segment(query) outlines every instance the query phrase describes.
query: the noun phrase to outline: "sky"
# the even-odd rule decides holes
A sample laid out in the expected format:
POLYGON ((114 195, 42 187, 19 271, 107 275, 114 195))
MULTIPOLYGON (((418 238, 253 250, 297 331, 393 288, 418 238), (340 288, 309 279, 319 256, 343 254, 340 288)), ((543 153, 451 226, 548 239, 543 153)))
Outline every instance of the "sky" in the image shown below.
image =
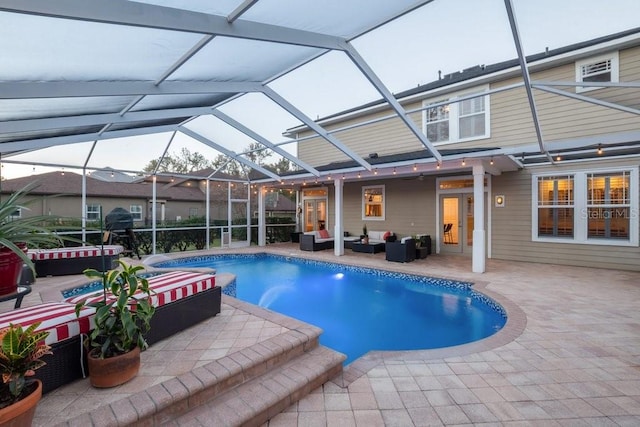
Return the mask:
MULTIPOLYGON (((354 41, 353 45, 391 92, 399 92, 436 80, 440 71, 443 75, 481 64, 490 64, 515 58, 516 52, 503 0, 436 0, 431 3, 354 41)), ((640 0, 512 0, 525 54, 532 54, 564 46, 640 26, 640 0)), ((332 52, 269 84, 273 89, 313 119, 333 114, 381 98, 379 94, 342 53, 332 52)), ((299 124, 297 120, 260 95, 249 95, 221 108, 224 112, 252 128, 273 142, 286 141, 281 132, 299 124)), ((127 170, 138 170, 149 160, 161 155, 172 134, 158 134, 119 141, 116 145, 127 155, 115 157, 113 147, 94 155, 90 167, 110 166, 127 170), (145 141, 153 142, 153 150, 145 141)), ((21 157, 24 161, 82 164, 91 144, 76 144, 30 153, 21 157)), ((217 119, 208 118, 193 125, 215 136, 235 151, 241 151, 251 140, 221 124, 217 119)), ((40 166, 3 164, 2 175, 6 178, 46 172, 53 169, 40 166)), ((174 153, 183 147, 214 157, 218 153, 180 134, 174 140, 169 152, 174 153)), ((295 143, 285 149, 295 153, 295 143)))

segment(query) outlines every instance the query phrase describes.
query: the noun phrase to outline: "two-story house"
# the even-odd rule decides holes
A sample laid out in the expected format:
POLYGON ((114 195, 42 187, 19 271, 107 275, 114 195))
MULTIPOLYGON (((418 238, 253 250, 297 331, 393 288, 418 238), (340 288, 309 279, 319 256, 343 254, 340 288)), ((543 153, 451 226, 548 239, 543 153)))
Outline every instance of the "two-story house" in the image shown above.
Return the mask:
MULTIPOLYGON (((345 230, 357 235, 366 223, 369 229, 392 230, 400 235, 431 234, 436 252, 467 254, 473 257, 473 271, 483 272, 486 258, 635 270, 640 269, 639 227, 640 89, 640 28, 526 57, 526 74, 518 60, 472 67, 396 95, 399 102, 435 148, 436 154, 425 148, 384 101, 375 102, 318 120, 320 125, 374 167, 368 171, 337 148, 327 146, 305 126, 289 129, 286 134, 299 140, 298 157, 321 171, 333 171, 320 179, 301 173, 288 176, 283 185, 300 187, 305 230, 315 229, 320 223, 335 231, 338 240, 345 230)), ((340 255, 343 245, 336 245, 336 253, 340 255)))

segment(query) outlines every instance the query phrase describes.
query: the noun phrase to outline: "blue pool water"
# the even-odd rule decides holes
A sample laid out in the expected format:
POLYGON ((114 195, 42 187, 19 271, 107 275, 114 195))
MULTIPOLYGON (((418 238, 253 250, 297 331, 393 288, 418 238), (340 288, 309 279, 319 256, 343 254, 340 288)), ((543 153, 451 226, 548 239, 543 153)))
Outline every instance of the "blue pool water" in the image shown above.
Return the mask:
MULTIPOLYGON (((506 322, 505 312, 496 302, 470 288, 469 283, 387 272, 335 264, 262 254, 254 255, 225 255, 197 257, 159 263, 155 267, 214 267, 219 272, 229 272, 236 275, 235 296, 244 301, 258 305, 320 327, 325 331, 320 338, 321 344, 347 354, 347 364, 371 350, 408 350, 440 348, 471 342, 490 336, 502 328, 506 322)), ((224 292, 233 293, 233 285, 224 292)))

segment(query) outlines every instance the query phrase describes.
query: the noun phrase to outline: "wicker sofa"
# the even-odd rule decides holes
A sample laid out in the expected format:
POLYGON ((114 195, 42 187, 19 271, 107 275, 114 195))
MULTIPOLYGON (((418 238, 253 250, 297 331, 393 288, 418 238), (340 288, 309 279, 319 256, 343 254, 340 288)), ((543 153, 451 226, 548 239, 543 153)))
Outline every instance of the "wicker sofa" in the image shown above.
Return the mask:
MULTIPOLYGON (((43 392, 47 393, 61 386, 84 376, 83 368, 86 364, 86 356, 82 344, 82 334, 87 334, 91 329, 95 308, 86 305, 78 318, 75 314, 75 304, 83 299, 98 297, 95 292, 83 295, 67 298, 63 301, 45 303, 0 314, 0 328, 12 323, 27 326, 38 321, 42 322, 39 328, 50 332, 47 342, 52 348, 53 355, 44 355, 43 360, 48 364, 36 371, 36 377, 43 381, 43 392)), ((203 273, 180 271, 172 271, 149 278, 149 283, 155 293, 152 297, 152 302, 156 308, 156 312, 151 321, 151 328, 145 337, 150 345, 170 336, 206 319, 217 315, 221 309, 221 287, 215 285, 215 275, 203 273)))
POLYGON ((332 233, 327 230, 315 230, 317 231, 304 232, 300 237, 300 250, 307 251, 316 251, 334 248, 334 237, 332 233))

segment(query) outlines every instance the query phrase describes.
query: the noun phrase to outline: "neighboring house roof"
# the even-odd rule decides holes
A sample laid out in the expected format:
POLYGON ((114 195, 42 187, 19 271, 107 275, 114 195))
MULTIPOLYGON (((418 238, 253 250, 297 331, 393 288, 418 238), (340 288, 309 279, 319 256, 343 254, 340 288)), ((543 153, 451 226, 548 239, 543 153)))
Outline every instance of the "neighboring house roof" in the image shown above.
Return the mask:
POLYGON ((296 210, 295 202, 287 197, 282 195, 278 192, 272 193, 266 193, 265 198, 265 211, 276 211, 283 212, 290 211, 292 212, 296 210))
MULTIPOLYGON (((82 196, 82 176, 72 172, 67 172, 63 174, 59 172, 51 172, 43 174, 17 178, 3 181, 1 191, 5 193, 17 191, 33 181, 39 181, 39 186, 29 192, 33 195, 61 195, 82 196)), ((87 176, 86 181, 86 196, 122 198, 150 198, 152 191, 149 183, 139 183, 107 182, 87 176)), ((203 192, 196 186, 167 187, 157 186, 157 199, 191 201, 203 201, 203 192)))

